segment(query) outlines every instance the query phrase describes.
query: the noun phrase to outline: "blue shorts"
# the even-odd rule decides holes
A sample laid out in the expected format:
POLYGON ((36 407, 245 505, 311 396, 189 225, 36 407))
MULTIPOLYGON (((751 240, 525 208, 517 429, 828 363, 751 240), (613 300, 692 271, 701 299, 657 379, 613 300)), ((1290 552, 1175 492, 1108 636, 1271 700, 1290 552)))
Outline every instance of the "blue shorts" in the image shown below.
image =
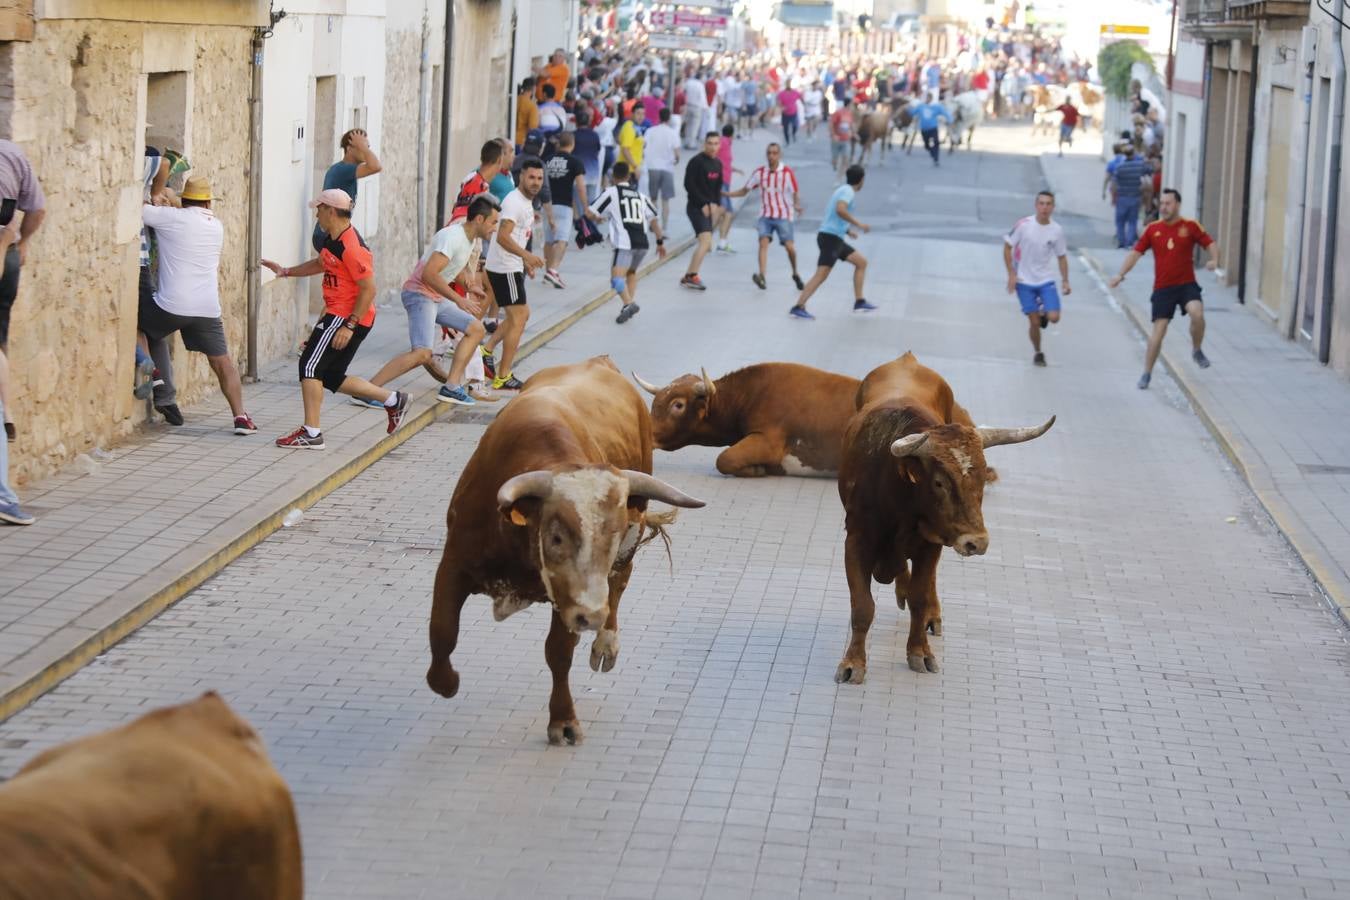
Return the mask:
POLYGON ((414 290, 402 290, 401 299, 408 316, 409 337, 411 349, 430 349, 435 346, 436 326, 440 325, 464 333, 476 318, 451 301, 443 299, 438 300, 414 290))
POLYGON ((1030 285, 1019 282, 1016 285, 1016 292, 1020 302, 1023 313, 1029 315, 1040 311, 1051 312, 1058 312, 1061 308, 1060 298, 1054 282, 1050 281, 1039 285, 1030 285))
POLYGON ((760 217, 757 221, 757 232, 760 239, 772 239, 776 233, 781 244, 786 244, 794 241, 794 223, 788 219, 769 217, 760 217))

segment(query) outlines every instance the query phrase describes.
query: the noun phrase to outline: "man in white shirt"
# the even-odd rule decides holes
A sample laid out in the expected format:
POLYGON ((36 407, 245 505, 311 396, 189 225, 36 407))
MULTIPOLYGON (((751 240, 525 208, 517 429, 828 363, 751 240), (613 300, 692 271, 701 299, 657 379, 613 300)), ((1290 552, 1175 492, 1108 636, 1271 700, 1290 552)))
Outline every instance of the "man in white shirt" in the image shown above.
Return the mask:
POLYGON ((493 388, 497 390, 519 390, 524 384, 512 373, 512 367, 529 314, 525 286, 525 277, 533 278, 536 271, 544 265, 544 260, 527 249, 535 218, 533 202, 544 186, 544 166, 538 159, 528 158, 521 166, 517 187, 503 201, 496 237, 490 244, 485 268, 495 301, 507 316, 485 345, 491 352, 498 343, 502 346, 502 356, 496 367, 493 388))
POLYGON ((686 105, 684 111, 683 146, 687 149, 696 149, 700 147, 706 130, 703 127, 703 119, 708 107, 706 88, 702 80, 697 77, 697 72, 692 66, 686 69, 686 79, 683 87, 686 105))
POLYGON ((408 317, 410 350, 391 359, 370 381, 378 387, 421 365, 445 381, 436 398, 442 402, 468 406, 476 404, 465 384, 466 371, 475 351, 487 334, 481 318, 486 304, 486 293, 478 283, 477 264, 481 239, 491 239, 497 229, 500 204, 490 193, 481 193, 469 201, 465 218, 447 226, 436 233, 426 251, 402 286, 401 298, 408 317), (456 346, 449 373, 434 371, 433 354, 437 326, 453 329, 462 335, 456 346))
POLYGON ((244 409, 240 376, 230 356, 221 315, 218 287, 218 273, 224 229, 211 210, 212 190, 206 177, 189 177, 180 196, 182 207, 143 205, 143 223, 154 230, 158 251, 158 286, 150 298, 140 297, 137 328, 146 336, 153 357, 163 361, 158 370, 163 383, 154 389, 154 405, 170 424, 180 425, 184 423, 177 405, 170 359, 161 344, 175 332, 181 333, 185 349, 205 354, 234 415, 234 434, 253 435, 258 429, 244 409))
POLYGON ((649 197, 660 202, 660 217, 662 228, 667 229, 670 201, 675 197, 675 170, 680 158, 680 138, 670 123, 671 114, 669 108, 661 108, 659 115, 659 124, 649 128, 644 137, 644 161, 648 179, 649 197))
POLYGON ((1051 219, 1055 204, 1054 194, 1049 191, 1042 191, 1036 195, 1035 216, 1020 219, 1004 239, 1004 260, 1007 271, 1007 292, 1018 296, 1022 311, 1028 318, 1030 340, 1034 349, 1033 364, 1043 367, 1047 364, 1041 348, 1040 331, 1061 318, 1060 296, 1055 287, 1055 266, 1057 260, 1064 296, 1070 295, 1066 240, 1062 227, 1051 219))

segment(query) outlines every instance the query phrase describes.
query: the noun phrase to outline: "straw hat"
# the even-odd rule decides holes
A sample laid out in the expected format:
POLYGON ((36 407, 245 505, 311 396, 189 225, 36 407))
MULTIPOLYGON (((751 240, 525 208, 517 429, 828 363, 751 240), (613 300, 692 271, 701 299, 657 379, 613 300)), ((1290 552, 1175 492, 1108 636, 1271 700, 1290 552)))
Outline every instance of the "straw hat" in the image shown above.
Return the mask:
POLYGON ((183 200, 200 201, 210 201, 214 199, 212 193, 210 182, 205 176, 194 176, 187 179, 179 199, 183 200))

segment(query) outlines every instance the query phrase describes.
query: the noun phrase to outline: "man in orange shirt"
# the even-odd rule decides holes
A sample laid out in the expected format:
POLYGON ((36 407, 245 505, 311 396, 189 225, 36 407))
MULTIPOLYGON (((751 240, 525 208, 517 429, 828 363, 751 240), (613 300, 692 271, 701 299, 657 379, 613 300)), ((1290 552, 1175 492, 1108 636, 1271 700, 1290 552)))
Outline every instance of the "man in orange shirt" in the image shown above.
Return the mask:
POLYGON ((319 421, 324 389, 384 404, 388 417, 387 433, 393 433, 403 422, 409 399, 407 394, 378 387, 361 378, 347 375, 346 370, 373 324, 375 287, 372 254, 351 222, 352 199, 344 190, 332 189, 322 191, 310 205, 316 209, 317 222, 324 236, 318 256, 296 267, 283 267, 265 258, 259 263, 281 278, 323 274, 323 297, 325 310, 308 339, 299 363, 305 423, 293 432, 276 440, 276 446, 288 449, 323 450, 325 445, 319 421))
POLYGON ((555 97, 561 100, 565 95, 568 81, 570 77, 570 70, 565 61, 565 52, 560 48, 553 53, 549 64, 545 66, 538 72, 539 82, 536 92, 536 99, 543 100, 543 84, 553 84, 555 91, 555 97))
POLYGON ((1146 350, 1145 369, 1136 386, 1141 390, 1149 387, 1152 371, 1170 322, 1178 309, 1191 318, 1190 329, 1193 346, 1193 359, 1200 368, 1208 368, 1210 364, 1201 347, 1205 330, 1201 292, 1193 268, 1194 249, 1197 244, 1208 251, 1207 271, 1215 271, 1220 253, 1218 246, 1199 223, 1179 216, 1180 196, 1176 189, 1164 189, 1159 200, 1161 219, 1148 225, 1126 258, 1119 274, 1110 281, 1110 287, 1116 288, 1146 251, 1152 249, 1155 259, 1154 289, 1151 298, 1153 328, 1146 350))
POLYGON ((528 77, 522 81, 517 101, 516 125, 514 142, 517 147, 523 146, 528 131, 539 128, 540 115, 535 98, 536 78, 528 77))

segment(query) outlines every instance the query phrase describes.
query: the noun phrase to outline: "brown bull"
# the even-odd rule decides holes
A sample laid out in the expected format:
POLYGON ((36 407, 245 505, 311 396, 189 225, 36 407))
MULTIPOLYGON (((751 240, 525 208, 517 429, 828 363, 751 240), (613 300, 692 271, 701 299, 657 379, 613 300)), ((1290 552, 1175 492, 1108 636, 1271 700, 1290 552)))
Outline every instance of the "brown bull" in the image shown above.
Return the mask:
POLYGON ((640 395, 606 357, 541 370, 530 378, 517 398, 506 406, 487 429, 461 475, 448 508, 446 546, 436 577, 430 627, 431 662, 426 681, 438 694, 453 698, 459 689, 459 676, 449 660, 458 640, 461 608, 470 593, 490 595, 498 622, 532 603, 552 603, 553 609, 544 655, 553 677, 548 736, 551 743, 582 741, 567 676, 581 631, 597 631, 590 653, 591 668, 610 672, 618 656, 618 606, 632 571, 632 560, 646 530, 670 522, 671 516, 647 518, 648 499, 691 509, 705 505, 651 476, 653 443, 650 420, 640 395))
POLYGON ((895 584, 896 601, 902 610, 908 601, 911 621, 906 654, 911 670, 938 672, 938 661, 928 642, 928 633, 941 634, 941 611, 936 589, 936 570, 943 547, 950 547, 963 557, 986 553, 989 539, 982 516, 983 490, 989 476, 983 452, 989 447, 1026 441, 1043 435, 1055 421, 1053 416, 1039 428, 975 428, 955 401, 951 388, 936 372, 919 364, 911 352, 874 370, 864 380, 858 394, 857 412, 847 427, 838 486, 846 515, 845 566, 852 608, 851 637, 836 673, 836 682, 863 683, 866 670, 866 637, 876 612, 871 580, 895 584))
POLYGON ((269 760, 257 733, 213 692, 192 702, 154 711, 122 727, 66 743, 40 754, 0 787, 0 899, 11 900, 120 900, 131 898, 166 900, 299 900, 303 896, 301 845, 291 794, 269 760))
POLYGON ((716 467, 720 473, 742 477, 773 475, 832 475, 838 471, 842 436, 852 413, 860 380, 793 363, 761 363, 727 374, 713 382, 705 375, 686 374, 659 388, 634 375, 635 380, 653 396, 651 415, 656 446, 670 452, 689 445, 730 447, 717 458, 716 467))

